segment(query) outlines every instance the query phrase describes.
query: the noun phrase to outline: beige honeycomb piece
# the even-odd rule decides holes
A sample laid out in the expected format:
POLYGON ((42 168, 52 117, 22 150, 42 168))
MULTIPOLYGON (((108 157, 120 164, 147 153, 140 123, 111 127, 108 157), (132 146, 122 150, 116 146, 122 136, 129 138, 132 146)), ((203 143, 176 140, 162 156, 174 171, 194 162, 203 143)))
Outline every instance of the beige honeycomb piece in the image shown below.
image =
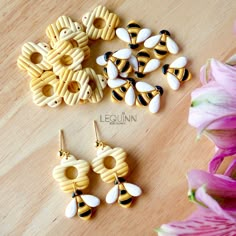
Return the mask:
POLYGON ((73 32, 84 31, 84 29, 83 25, 77 22, 74 22, 70 17, 66 16, 60 16, 55 23, 49 25, 46 30, 46 34, 47 36, 50 40, 50 44, 53 48, 55 44, 55 43, 60 40, 60 32, 65 29, 71 29, 73 32))
POLYGON ((60 165, 56 166, 53 170, 53 176, 55 180, 59 182, 61 188, 64 192, 69 193, 74 192, 74 187, 77 189, 81 190, 87 188, 89 185, 89 179, 87 175, 89 171, 90 167, 87 161, 81 160, 77 160, 74 156, 70 155, 68 156, 63 158, 61 161, 60 165), (75 175, 76 172, 76 177, 75 175))
POLYGON ((72 70, 76 71, 82 69, 82 65, 81 64, 84 59, 84 52, 82 49, 78 48, 73 48, 73 45, 68 41, 58 41, 55 45, 54 49, 53 49, 48 52, 48 56, 47 58, 49 62, 53 65, 53 70, 56 75, 59 75, 62 69, 66 68, 72 70))
POLYGON ((89 77, 89 85, 90 85, 92 90, 92 94, 90 98, 87 100, 92 103, 97 103, 101 101, 103 97, 103 91, 107 85, 107 81, 105 77, 101 75, 97 74, 96 73, 92 68, 86 68, 82 70, 85 71, 89 77))
POLYGON ((96 40, 100 38, 104 40, 110 40, 114 38, 115 34, 115 30, 118 26, 120 21, 118 16, 114 13, 110 13, 108 9, 104 6, 98 6, 91 12, 86 13, 82 18, 82 22, 86 28, 86 34, 87 32, 89 38, 93 40, 96 40))
POLYGON ((88 36, 85 32, 79 31, 74 32, 73 30, 69 29, 65 29, 60 32, 59 40, 60 38, 61 42, 63 40, 68 41, 72 44, 74 48, 78 47, 82 49, 84 52, 84 58, 85 60, 89 58, 90 54, 90 49, 88 46, 88 36))
POLYGON ((32 92, 33 92, 33 101, 36 105, 41 106, 47 105, 51 107, 56 107, 60 105, 62 101, 62 98, 58 96, 55 92, 59 83, 59 80, 55 74, 51 71, 45 71, 39 78, 35 77, 33 77, 30 83, 30 87, 32 92))
POLYGON ((92 90, 89 84, 89 77, 87 73, 81 70, 76 72, 67 69, 63 69, 60 74, 60 81, 56 92, 58 96, 63 97, 65 103, 72 106, 78 104, 81 100, 85 100, 89 98, 92 94, 92 90))
POLYGON ((17 63, 18 67, 22 70, 26 70, 30 76, 36 77, 40 77, 44 71, 51 70, 52 68, 51 64, 48 62, 47 57, 49 50, 50 52, 50 47, 48 44, 44 43, 39 43, 37 44, 32 42, 28 42, 23 45, 22 49, 22 53, 18 58, 17 63))
POLYGON ((108 146, 105 146, 98 149, 96 158, 93 159, 91 164, 94 172, 99 173, 103 181, 107 183, 111 183, 115 181, 116 179, 115 175, 117 175, 117 177, 123 177, 127 175, 129 170, 128 165, 125 161, 126 157, 126 152, 121 148, 120 147, 112 148, 108 146), (104 162, 107 157, 111 157, 115 159, 116 163, 114 167, 111 169, 109 169, 105 166, 104 162))

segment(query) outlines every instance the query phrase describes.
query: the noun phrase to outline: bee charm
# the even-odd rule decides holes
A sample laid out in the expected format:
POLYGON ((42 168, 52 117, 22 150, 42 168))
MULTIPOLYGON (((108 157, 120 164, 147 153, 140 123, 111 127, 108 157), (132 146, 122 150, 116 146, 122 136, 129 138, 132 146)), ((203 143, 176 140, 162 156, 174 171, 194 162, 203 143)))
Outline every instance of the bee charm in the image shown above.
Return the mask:
POLYGON ((116 30, 116 34, 118 38, 127 43, 131 49, 135 49, 139 47, 139 44, 145 41, 151 34, 151 30, 147 28, 145 28, 141 29, 141 26, 137 23, 134 21, 130 21, 126 27, 126 29, 124 28, 117 28, 116 30))
POLYGON ((154 48, 154 53, 157 59, 161 60, 165 58, 168 54, 169 53, 173 54, 177 54, 179 50, 179 48, 175 41, 172 39, 170 34, 169 31, 165 30, 162 30, 158 35, 150 37, 144 42, 144 46, 147 48, 154 48))
POLYGON ((162 71, 164 75, 165 73, 167 77, 167 81, 172 90, 178 90, 180 86, 181 82, 183 82, 191 79, 192 75, 191 74, 188 70, 184 68, 186 66, 187 62, 187 58, 185 57, 179 57, 172 63, 170 65, 166 64, 162 67, 162 71))
POLYGON ((136 99, 135 93, 135 89, 134 91, 135 85, 135 80, 131 78, 127 78, 126 80, 121 79, 111 80, 109 78, 108 82, 108 86, 113 89, 112 92, 112 101, 115 102, 119 102, 125 100, 125 103, 130 106, 133 106, 135 103, 135 97, 136 99))
POLYGON ((142 194, 142 190, 137 185, 129 183, 126 182, 124 178, 120 177, 117 177, 114 183, 116 185, 114 186, 113 186, 107 194, 106 197, 106 201, 108 204, 112 204, 116 201, 118 201, 119 205, 124 208, 128 208, 131 206, 133 199, 133 197, 137 197, 141 195, 142 194))
POLYGON ((151 57, 148 50, 146 49, 142 49, 137 53, 136 57, 132 57, 130 58, 130 62, 135 72, 135 74, 137 78, 141 78, 145 77, 146 74, 151 72, 157 69, 160 65, 160 61, 157 59, 151 59, 151 57))
POLYGON ((82 194, 82 191, 81 191, 77 189, 72 195, 72 199, 68 205, 65 211, 65 216, 68 218, 73 218, 77 213, 79 217, 84 220, 88 220, 91 218, 92 212, 92 208, 97 206, 100 204, 100 200, 96 197, 92 195, 82 194))
POLYGON ((136 88, 139 93, 137 96, 136 101, 136 105, 139 106, 148 106, 151 113, 156 113, 159 111, 160 105, 160 98, 163 94, 163 90, 162 87, 158 86, 152 86, 145 82, 137 82, 136 84, 136 88))
POLYGON ((96 63, 102 66, 104 66, 104 75, 110 79, 116 79, 119 75, 126 78, 128 75, 128 74, 132 72, 132 67, 130 64, 129 60, 131 56, 132 53, 130 49, 122 49, 112 53, 114 52, 107 52, 103 55, 99 56, 96 60, 96 63))

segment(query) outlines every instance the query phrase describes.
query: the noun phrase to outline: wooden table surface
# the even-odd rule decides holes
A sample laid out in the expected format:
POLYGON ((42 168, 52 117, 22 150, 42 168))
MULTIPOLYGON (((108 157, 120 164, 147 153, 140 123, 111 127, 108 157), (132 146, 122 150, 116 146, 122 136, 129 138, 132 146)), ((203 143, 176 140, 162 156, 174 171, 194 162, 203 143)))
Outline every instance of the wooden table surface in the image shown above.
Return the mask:
MULTIPOLYGON (((1 54, 0 61, 0 125, 1 129, 0 146, 0 235, 123 235, 155 235, 154 229, 162 224, 170 221, 183 219, 195 209, 194 205, 188 202, 186 172, 192 168, 206 169, 208 161, 213 153, 213 146, 205 137, 199 142, 195 142, 196 132, 187 122, 191 91, 199 86, 199 69, 210 56, 223 61, 235 52, 235 38, 233 34, 233 23, 235 19, 236 0, 198 0, 163 1, 159 0, 113 1, 77 1, 47 0, 37 1, 17 0, 13 1, 3 0, 0 4, 0 21, 1 25, 0 50, 1 54), (159 69, 148 76, 145 81, 163 86, 165 93, 162 99, 160 112, 155 115, 150 114, 147 109, 126 106, 122 104, 115 104, 110 101, 110 90, 106 90, 104 100, 98 104, 90 104, 71 107, 63 105, 55 109, 33 105, 29 85, 29 78, 26 73, 19 71, 16 65, 16 60, 21 51, 21 46, 28 41, 48 41, 45 34, 45 28, 62 14, 70 16, 75 20, 79 20, 84 13, 91 10, 99 4, 105 5, 121 17, 121 26, 125 26, 129 20, 135 19, 145 27, 150 27, 155 34, 162 29, 168 29, 181 47, 180 53, 176 56, 169 56, 163 63, 170 63, 178 56, 185 55, 190 59, 189 69, 193 75, 193 79, 185 83, 178 92, 169 89, 159 69), (70 195, 62 192, 52 176, 52 169, 60 163, 57 157, 58 145, 58 130, 63 128, 65 135, 66 149, 78 158, 90 161, 96 156, 94 145, 95 138, 92 124, 92 120, 97 120, 101 137, 111 146, 124 148, 128 154, 127 161, 130 167, 129 182, 135 183, 142 187, 143 195, 136 200, 131 209, 122 209, 118 204, 110 205, 105 204, 105 195, 112 185, 103 183, 97 174, 90 172, 91 183, 88 192, 98 196, 102 201, 91 221, 85 222, 76 217, 70 220, 64 217, 64 210, 70 199, 70 195), (110 117, 114 115, 121 117, 123 113, 136 118, 136 122, 127 122, 122 125, 105 122, 105 116, 110 117)), ((94 67, 98 73, 102 69, 95 65, 94 61, 96 57, 106 51, 126 47, 125 43, 115 38, 111 43, 99 40, 91 44, 92 56, 86 64, 94 67)))

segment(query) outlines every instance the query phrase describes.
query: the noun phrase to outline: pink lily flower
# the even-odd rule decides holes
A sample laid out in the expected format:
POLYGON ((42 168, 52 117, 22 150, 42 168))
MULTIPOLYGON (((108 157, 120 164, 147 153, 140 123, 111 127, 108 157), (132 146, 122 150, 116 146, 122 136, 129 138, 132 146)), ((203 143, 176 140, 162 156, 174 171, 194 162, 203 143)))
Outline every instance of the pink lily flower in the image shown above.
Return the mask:
POLYGON ((189 191, 189 196, 190 200, 198 204, 198 210, 186 220, 162 225, 157 231, 159 236, 192 236, 196 235, 207 236, 231 236, 236 235, 236 181, 232 178, 235 174, 236 170, 236 159, 229 166, 224 175, 216 175, 200 170, 193 170, 188 173, 189 191))

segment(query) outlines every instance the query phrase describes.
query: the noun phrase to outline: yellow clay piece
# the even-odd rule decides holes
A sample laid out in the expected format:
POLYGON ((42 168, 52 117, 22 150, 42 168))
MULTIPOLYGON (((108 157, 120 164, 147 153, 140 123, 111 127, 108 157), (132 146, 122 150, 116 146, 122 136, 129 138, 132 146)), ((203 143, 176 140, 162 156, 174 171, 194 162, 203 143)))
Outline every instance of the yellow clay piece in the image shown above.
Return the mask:
POLYGON ((52 64, 53 66, 53 70, 56 75, 59 75, 62 69, 66 68, 75 71, 82 69, 82 65, 81 64, 84 59, 84 52, 82 49, 78 48, 73 48, 73 45, 68 41, 58 41, 55 45, 54 49, 50 50, 48 54, 48 62, 52 64))
POLYGON ((18 67, 22 70, 26 70, 30 76, 36 77, 40 77, 44 71, 47 71, 52 69, 52 65, 48 62, 47 57, 49 50, 50 52, 50 47, 48 44, 44 43, 39 43, 37 44, 32 42, 28 42, 23 45, 22 49, 22 53, 18 58, 17 63, 18 67))
POLYGON ((116 174, 117 176, 118 177, 123 177, 127 175, 128 173, 128 165, 125 161, 126 157, 127 156, 125 151, 121 148, 120 147, 112 148, 108 146, 103 146, 98 149, 96 158, 93 159, 92 164, 91 163, 94 172, 100 175, 103 181, 107 183, 111 183, 115 181, 116 179, 116 174), (107 157, 111 157, 115 159, 115 165, 112 169, 108 169, 105 165, 104 162, 107 157))
POLYGON ((53 170, 53 176, 56 181, 58 181, 62 190, 67 193, 71 193, 74 192, 74 188, 82 190, 83 189, 87 188, 89 184, 89 179, 87 175, 89 171, 90 168, 88 162, 87 162, 83 160, 76 160, 75 156, 70 155, 66 156, 61 161, 60 165, 56 166, 53 170), (76 174, 76 175, 69 173, 73 170, 76 174))
POLYGON ((73 31, 73 32, 84 31, 84 29, 83 25, 77 22, 74 22, 70 17, 66 16, 60 16, 55 23, 49 25, 46 30, 46 34, 50 41, 51 46, 54 47, 55 43, 60 40, 60 35, 61 31, 65 29, 69 29, 73 31))
POLYGON ((59 83, 59 78, 51 71, 45 71, 39 78, 35 77, 33 77, 30 83, 30 87, 32 92, 33 92, 33 101, 36 105, 41 106, 47 105, 51 107, 56 107, 60 105, 62 101, 62 98, 58 96, 55 92, 59 83))
POLYGON ((72 106, 78 104, 81 99, 85 100, 89 98, 92 94, 92 90, 89 84, 89 77, 87 73, 82 70, 75 72, 71 70, 65 69, 63 69, 60 74, 60 80, 57 89, 56 94, 64 99, 65 103, 72 106))
POLYGON ((94 9, 94 10, 90 12, 85 14, 82 18, 82 22, 86 28, 86 34, 87 32, 89 38, 93 40, 96 40, 100 38, 104 40, 110 40, 114 38, 115 34, 115 30, 118 26, 120 21, 118 16, 114 13, 110 13, 108 9, 104 6, 99 6, 94 9))

